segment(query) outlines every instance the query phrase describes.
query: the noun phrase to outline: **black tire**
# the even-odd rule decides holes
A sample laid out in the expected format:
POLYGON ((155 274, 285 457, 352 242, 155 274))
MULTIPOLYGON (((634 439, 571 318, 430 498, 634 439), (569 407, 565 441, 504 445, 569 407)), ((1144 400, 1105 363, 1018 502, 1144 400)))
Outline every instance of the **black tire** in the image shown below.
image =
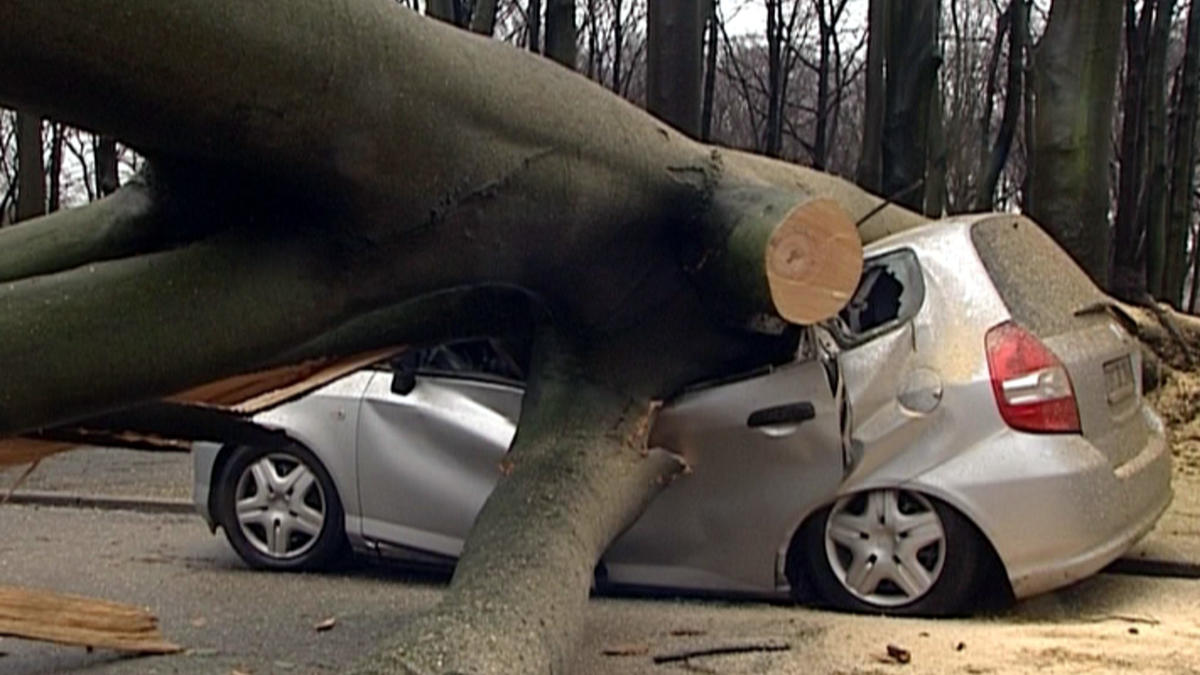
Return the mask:
POLYGON ((341 559, 349 549, 345 533, 344 511, 333 480, 326 469, 311 451, 296 443, 279 448, 235 447, 224 463, 216 482, 213 498, 213 511, 229 542, 240 557, 252 568, 282 571, 295 571, 324 569, 341 559), (274 486, 262 492, 268 503, 261 508, 261 523, 244 523, 238 519, 237 502, 241 499, 254 499, 263 488, 254 474, 255 466, 261 471, 267 462, 278 469, 269 482, 283 472, 283 479, 296 477, 297 483, 285 494, 274 486), (305 468, 313 480, 306 480, 303 473, 295 474, 288 471, 289 465, 295 472, 305 468), (313 527, 313 511, 319 511, 321 515, 319 527, 313 527), (270 539, 265 523, 274 523, 275 539, 270 539), (296 487, 305 484, 302 494, 296 495, 296 487))
MULTIPOLYGON (((795 588, 808 587, 825 606, 845 611, 906 616, 944 616, 965 614, 983 606, 983 602, 996 594, 989 586, 996 583, 995 559, 989 544, 973 524, 953 508, 937 500, 906 490, 874 490, 844 498, 819 510, 807 519, 798 532, 791 551, 788 570, 795 588), (900 509, 909 508, 912 515, 935 514, 943 536, 939 543, 903 550, 901 540, 909 536, 901 525, 893 535, 859 531, 864 546, 884 539, 882 551, 892 551, 894 567, 881 568, 882 581, 867 581, 858 588, 850 581, 855 554, 852 549, 837 542, 837 538, 828 534, 835 507, 843 514, 858 518, 856 499, 861 502, 886 493, 893 494, 900 509), (907 589, 891 579, 898 577, 902 557, 911 564, 921 564, 929 584, 914 583, 907 589), (913 593, 912 588, 923 586, 925 590, 913 593), (889 574, 885 569, 895 569, 897 574, 889 574)), ((865 505, 862 510, 864 521, 872 521, 865 505)), ((876 552, 866 557, 869 565, 876 552)))

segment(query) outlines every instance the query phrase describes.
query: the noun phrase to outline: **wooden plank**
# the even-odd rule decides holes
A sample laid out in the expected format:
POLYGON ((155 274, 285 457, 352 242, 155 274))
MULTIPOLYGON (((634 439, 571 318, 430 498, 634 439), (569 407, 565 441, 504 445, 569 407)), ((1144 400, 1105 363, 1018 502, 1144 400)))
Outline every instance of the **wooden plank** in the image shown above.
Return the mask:
POLYGON ((142 654, 166 654, 179 652, 183 648, 165 640, 157 626, 157 619, 146 610, 129 605, 80 596, 6 586, 0 586, 0 635, 63 644, 107 649, 142 654))

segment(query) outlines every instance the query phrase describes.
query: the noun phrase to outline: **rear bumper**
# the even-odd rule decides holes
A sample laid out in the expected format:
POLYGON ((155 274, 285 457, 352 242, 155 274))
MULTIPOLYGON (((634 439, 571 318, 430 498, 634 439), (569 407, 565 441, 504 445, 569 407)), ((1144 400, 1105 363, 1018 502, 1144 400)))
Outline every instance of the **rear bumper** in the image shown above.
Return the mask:
POLYGON ((1082 436, 1045 436, 1005 431, 917 480, 916 488, 939 495, 971 518, 993 545, 1005 567, 1015 596, 1022 598, 1072 583, 1095 573, 1124 553, 1153 527, 1172 499, 1170 453, 1161 420, 1145 405, 1141 413, 1148 432, 1142 449, 1118 467, 1082 436))

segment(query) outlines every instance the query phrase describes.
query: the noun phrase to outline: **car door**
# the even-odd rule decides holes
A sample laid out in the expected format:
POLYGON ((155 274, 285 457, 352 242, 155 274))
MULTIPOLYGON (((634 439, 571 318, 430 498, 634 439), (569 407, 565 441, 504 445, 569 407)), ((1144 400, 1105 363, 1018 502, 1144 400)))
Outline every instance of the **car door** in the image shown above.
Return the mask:
POLYGON ((830 375, 810 340, 806 340, 796 361, 737 379, 694 390, 671 402, 660 414, 651 443, 683 454, 691 471, 673 482, 655 499, 640 519, 611 547, 603 559, 608 581, 613 583, 662 585, 681 588, 767 590, 779 586, 781 555, 804 514, 836 490, 843 474, 841 435, 830 375))
POLYGON ((368 385, 359 416, 357 464, 364 536, 372 540, 447 556, 457 556, 472 522, 500 476, 500 463, 515 432, 523 392, 517 384, 467 368, 452 372, 419 372, 411 391, 393 391, 394 372, 379 372, 368 385))

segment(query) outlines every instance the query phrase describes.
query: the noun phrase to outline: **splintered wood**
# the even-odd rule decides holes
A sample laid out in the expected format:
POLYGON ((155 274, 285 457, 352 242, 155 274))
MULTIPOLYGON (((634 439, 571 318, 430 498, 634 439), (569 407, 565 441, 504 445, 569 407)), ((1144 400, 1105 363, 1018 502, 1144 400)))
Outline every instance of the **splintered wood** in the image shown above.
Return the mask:
POLYGON ((831 318, 846 304, 857 286, 863 265, 862 244, 854 222, 836 202, 826 199, 818 199, 796 206, 774 231, 768 243, 766 253, 766 268, 771 297, 780 316, 792 323, 809 324, 831 318))
POLYGON ((115 650, 140 654, 166 654, 180 652, 182 648, 165 640, 157 626, 157 619, 147 611, 132 606, 84 597, 10 587, 0 585, 0 635, 55 643, 115 650))
POLYGON ((47 441, 16 437, 12 438, 0 438, 0 471, 8 467, 34 463, 51 455, 66 451, 76 447, 76 444, 47 441))

